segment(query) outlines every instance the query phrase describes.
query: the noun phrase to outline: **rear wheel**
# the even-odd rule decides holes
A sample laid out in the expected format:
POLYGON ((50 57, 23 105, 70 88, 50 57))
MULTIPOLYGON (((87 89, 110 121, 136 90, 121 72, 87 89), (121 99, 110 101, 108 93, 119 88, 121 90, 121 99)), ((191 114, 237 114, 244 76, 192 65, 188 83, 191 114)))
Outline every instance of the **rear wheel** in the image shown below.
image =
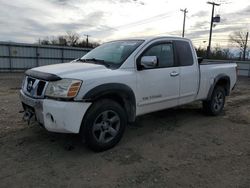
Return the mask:
POLYGON ((224 107, 225 101, 225 91, 224 87, 218 86, 216 86, 212 94, 211 99, 208 101, 203 101, 203 108, 206 113, 210 115, 219 115, 222 111, 224 107))
POLYGON ((86 114, 85 119, 83 123, 81 133, 84 138, 85 142, 89 148, 95 151, 103 151, 111 148, 115 146, 119 142, 123 135, 127 122, 126 114, 124 110, 121 105, 116 102, 112 100, 107 99, 103 99, 98 101, 94 103, 86 114))

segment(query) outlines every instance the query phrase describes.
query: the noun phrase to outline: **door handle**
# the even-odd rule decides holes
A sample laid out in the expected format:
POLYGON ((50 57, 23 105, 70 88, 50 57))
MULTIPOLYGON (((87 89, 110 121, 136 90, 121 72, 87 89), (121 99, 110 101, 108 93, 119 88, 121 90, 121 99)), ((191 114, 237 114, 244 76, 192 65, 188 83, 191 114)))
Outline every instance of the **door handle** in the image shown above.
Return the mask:
POLYGON ((174 77, 179 75, 179 73, 175 71, 174 71, 170 73, 170 76, 174 77))

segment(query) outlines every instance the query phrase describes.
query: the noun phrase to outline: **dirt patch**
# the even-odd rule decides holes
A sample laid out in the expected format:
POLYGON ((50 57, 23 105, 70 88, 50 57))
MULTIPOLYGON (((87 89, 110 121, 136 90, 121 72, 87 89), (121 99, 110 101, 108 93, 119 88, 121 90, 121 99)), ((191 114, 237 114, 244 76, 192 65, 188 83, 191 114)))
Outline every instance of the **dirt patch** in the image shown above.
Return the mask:
POLYGON ((229 104, 227 107, 225 111, 226 113, 225 117, 229 119, 231 121, 235 123, 247 124, 250 125, 250 94, 249 96, 239 97, 239 95, 236 96, 238 97, 234 99, 230 99, 232 100, 227 103, 229 104))
POLYGON ((103 158, 109 162, 117 162, 121 165, 130 165, 134 163, 142 162, 143 158, 140 154, 131 148, 120 148, 122 149, 117 149, 113 151, 108 151, 103 154, 103 158))
POLYGON ((152 166, 154 167, 149 167, 145 169, 137 171, 135 171, 135 175, 129 176, 121 179, 121 183, 118 185, 121 187, 131 187, 129 186, 138 187, 165 187, 165 186, 167 183, 167 176, 168 170, 167 168, 163 169, 160 167, 152 166))

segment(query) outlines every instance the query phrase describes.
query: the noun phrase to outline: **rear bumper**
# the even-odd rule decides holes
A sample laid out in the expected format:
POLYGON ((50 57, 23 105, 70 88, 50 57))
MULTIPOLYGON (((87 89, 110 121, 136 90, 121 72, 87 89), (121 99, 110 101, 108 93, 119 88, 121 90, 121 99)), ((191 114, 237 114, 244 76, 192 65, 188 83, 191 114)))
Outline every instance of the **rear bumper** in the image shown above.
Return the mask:
POLYGON ((82 121, 83 118, 88 108, 90 107, 91 103, 81 102, 63 101, 59 101, 48 99, 34 99, 24 94, 22 90, 20 92, 20 99, 23 104, 33 108, 34 109, 36 118, 39 123, 43 124, 45 128, 49 131, 53 132, 68 133, 79 133, 80 128, 82 121))

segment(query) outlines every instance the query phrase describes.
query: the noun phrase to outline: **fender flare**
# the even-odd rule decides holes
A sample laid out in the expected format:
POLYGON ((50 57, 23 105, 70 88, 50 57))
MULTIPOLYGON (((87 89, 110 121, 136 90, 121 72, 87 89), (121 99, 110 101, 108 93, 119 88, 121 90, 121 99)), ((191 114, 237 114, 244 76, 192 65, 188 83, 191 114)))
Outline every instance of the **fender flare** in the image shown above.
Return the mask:
POLYGON ((210 100, 212 96, 212 94, 216 85, 217 85, 220 80, 226 80, 226 96, 228 96, 230 92, 230 77, 225 74, 220 74, 218 75, 214 78, 214 82, 213 83, 210 87, 207 98, 207 100, 210 100))
POLYGON ((111 95, 119 96, 119 98, 121 98, 125 108, 126 114, 127 112, 128 120, 129 122, 133 122, 135 121, 136 113, 136 100, 135 95, 132 89, 128 86, 124 84, 118 83, 106 83, 108 84, 103 84, 95 87, 89 91, 83 96, 83 100, 87 102, 93 102, 106 96, 113 96, 111 95))

